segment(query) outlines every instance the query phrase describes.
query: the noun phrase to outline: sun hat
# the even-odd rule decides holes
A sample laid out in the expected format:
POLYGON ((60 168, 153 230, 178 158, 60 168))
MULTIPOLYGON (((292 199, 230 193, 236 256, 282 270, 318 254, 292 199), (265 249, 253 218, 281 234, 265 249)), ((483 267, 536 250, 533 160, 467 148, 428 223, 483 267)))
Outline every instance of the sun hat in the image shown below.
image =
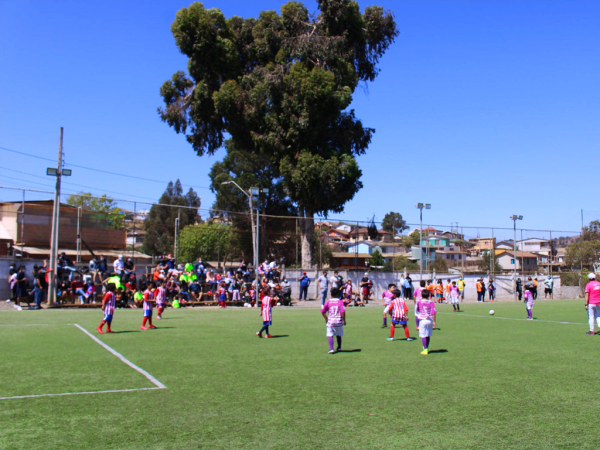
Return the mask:
POLYGON ((588 278, 591 279, 595 279, 596 277, 595 273, 590 273, 589 275, 588 273, 588 278))

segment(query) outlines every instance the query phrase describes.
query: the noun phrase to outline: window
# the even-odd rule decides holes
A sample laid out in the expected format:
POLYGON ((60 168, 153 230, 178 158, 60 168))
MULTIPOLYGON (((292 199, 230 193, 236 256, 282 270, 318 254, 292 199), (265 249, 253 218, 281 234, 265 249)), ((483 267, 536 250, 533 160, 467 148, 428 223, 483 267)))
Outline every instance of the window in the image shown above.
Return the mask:
POLYGON ((343 265, 349 265, 349 260, 348 258, 344 258, 343 261, 343 265))
POLYGON ((515 262, 514 258, 512 259, 511 260, 511 264, 513 264, 514 266, 515 262))

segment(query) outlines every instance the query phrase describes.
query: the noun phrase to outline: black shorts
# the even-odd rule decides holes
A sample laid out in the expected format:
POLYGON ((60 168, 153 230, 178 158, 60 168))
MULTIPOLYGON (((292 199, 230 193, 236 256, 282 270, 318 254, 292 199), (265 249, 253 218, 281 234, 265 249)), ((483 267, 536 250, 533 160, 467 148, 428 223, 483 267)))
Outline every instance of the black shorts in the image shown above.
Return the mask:
POLYGON ((547 294, 552 294, 552 288, 545 288, 545 291, 543 291, 547 294))

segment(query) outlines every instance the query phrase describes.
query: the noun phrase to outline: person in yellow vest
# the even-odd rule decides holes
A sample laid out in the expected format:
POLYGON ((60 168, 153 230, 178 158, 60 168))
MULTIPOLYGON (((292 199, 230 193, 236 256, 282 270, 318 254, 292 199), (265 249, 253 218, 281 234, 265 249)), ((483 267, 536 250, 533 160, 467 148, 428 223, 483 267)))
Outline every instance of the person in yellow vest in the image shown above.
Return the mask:
POLYGON ((466 285, 465 281, 462 274, 457 282, 457 286, 459 291, 461 302, 465 301, 464 300, 465 285, 466 285))

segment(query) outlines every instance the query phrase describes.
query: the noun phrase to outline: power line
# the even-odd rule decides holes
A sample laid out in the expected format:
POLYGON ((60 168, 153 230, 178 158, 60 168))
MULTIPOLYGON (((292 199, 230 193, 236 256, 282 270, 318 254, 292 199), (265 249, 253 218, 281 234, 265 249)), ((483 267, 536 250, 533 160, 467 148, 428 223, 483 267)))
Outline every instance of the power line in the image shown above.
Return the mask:
MULTIPOLYGON (((144 178, 132 175, 118 173, 84 166, 69 163, 65 163, 66 166, 74 167, 87 170, 128 178, 133 179, 144 181, 153 182, 163 184, 168 184, 169 182, 161 180, 144 178)), ((0 149, 6 151, 18 154, 35 158, 47 161, 55 162, 53 160, 35 155, 10 149, 4 147, 0 147, 0 149)), ((210 188, 208 187, 192 185, 182 184, 182 186, 191 187, 199 189, 206 189, 210 190, 210 188)))

